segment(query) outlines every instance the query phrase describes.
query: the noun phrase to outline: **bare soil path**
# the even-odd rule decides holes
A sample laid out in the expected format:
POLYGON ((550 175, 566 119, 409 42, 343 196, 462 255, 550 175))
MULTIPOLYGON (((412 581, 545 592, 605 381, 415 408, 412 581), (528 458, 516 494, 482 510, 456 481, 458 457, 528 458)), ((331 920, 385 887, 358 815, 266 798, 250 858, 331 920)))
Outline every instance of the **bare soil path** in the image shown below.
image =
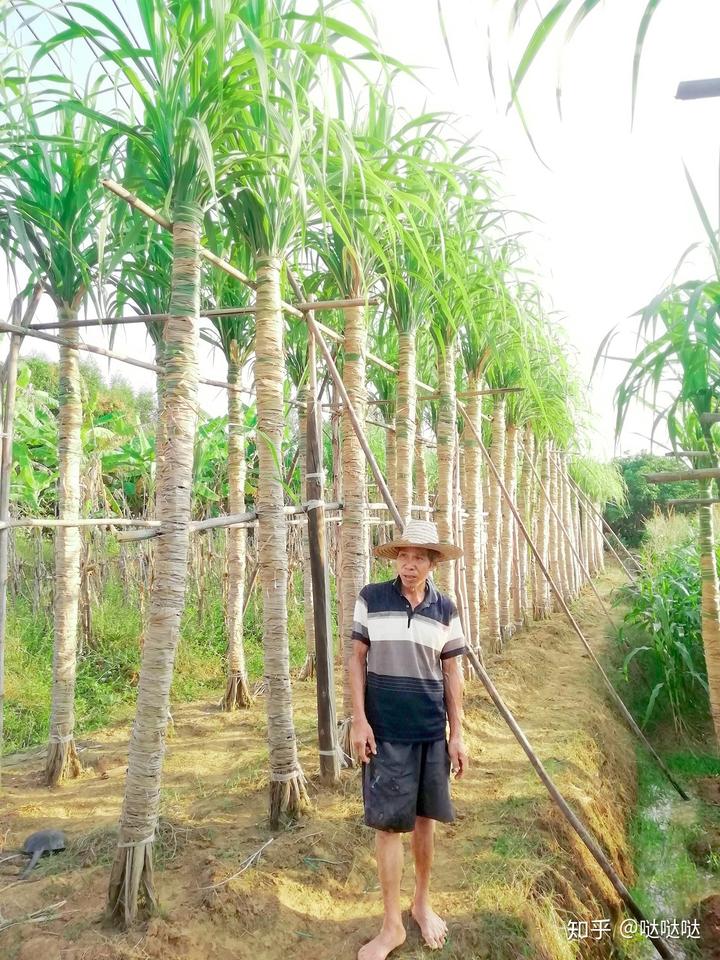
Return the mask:
MULTIPOLYGON (((68 852, 42 862, 31 883, 17 883, 10 863, 0 867, 0 956, 9 960, 350 960, 376 930, 381 913, 370 831, 362 825, 358 772, 347 772, 335 791, 319 787, 314 724, 315 697, 312 683, 294 683, 297 728, 314 808, 300 824, 273 836, 266 824, 265 719, 262 701, 245 713, 224 715, 212 701, 177 707, 167 751, 157 858, 162 914, 130 932, 118 933, 102 926, 102 913, 124 783, 128 724, 107 728, 85 742, 81 756, 86 769, 81 779, 54 791, 42 786, 42 751, 8 759, 0 805, 0 840, 5 848, 15 848, 29 832, 48 826, 64 829, 72 843, 68 852), (2 926, 55 904, 56 919, 2 926), (239 872, 244 862, 270 839, 257 864, 239 872)), ((453 788, 458 821, 439 829, 434 884, 436 910, 449 921, 450 938, 438 956, 455 960, 537 958, 610 957, 610 940, 585 946, 581 955, 565 934, 565 920, 612 918, 618 909, 614 893, 560 819, 520 749, 476 681, 466 687, 467 732, 471 754, 470 774, 453 788)), ((511 639, 502 655, 488 659, 494 681, 567 798, 604 843, 619 870, 630 880, 625 828, 634 800, 634 752, 627 732, 611 706, 580 643, 558 614, 511 639)), ((605 643, 602 616, 591 596, 578 601, 575 611, 598 652, 605 643)), ((431 956, 421 943, 417 927, 408 919, 408 941, 392 955, 400 960, 431 956)), ((409 909, 413 870, 407 857, 404 887, 409 909)), ((604 594, 619 582, 612 570, 600 582, 604 594)))

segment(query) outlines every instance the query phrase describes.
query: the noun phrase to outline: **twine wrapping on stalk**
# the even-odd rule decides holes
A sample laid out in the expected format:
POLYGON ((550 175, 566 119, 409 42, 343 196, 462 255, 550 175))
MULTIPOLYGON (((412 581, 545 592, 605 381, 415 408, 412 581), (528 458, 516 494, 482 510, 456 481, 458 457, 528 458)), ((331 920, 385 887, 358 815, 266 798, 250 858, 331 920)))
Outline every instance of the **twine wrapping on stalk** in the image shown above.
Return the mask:
POLYGON ((148 844, 153 843, 155 838, 155 831, 147 838, 140 840, 124 842, 118 842, 117 847, 120 849, 127 849, 142 846, 148 844))

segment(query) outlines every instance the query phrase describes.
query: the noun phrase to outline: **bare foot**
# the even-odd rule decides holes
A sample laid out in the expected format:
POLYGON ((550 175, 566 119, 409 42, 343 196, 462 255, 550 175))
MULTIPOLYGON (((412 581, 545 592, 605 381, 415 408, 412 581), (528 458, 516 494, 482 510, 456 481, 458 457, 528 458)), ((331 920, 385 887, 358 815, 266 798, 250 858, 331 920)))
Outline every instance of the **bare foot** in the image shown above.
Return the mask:
POLYGON ((448 932, 447 923, 435 913, 429 905, 420 907, 413 904, 411 908, 411 915, 420 928, 422 936, 427 946, 433 949, 441 949, 444 945, 448 932))
POLYGON ((407 935, 404 927, 401 923, 399 926, 386 927, 384 924, 380 934, 361 948, 358 953, 358 960, 385 960, 392 951, 404 943, 407 935))

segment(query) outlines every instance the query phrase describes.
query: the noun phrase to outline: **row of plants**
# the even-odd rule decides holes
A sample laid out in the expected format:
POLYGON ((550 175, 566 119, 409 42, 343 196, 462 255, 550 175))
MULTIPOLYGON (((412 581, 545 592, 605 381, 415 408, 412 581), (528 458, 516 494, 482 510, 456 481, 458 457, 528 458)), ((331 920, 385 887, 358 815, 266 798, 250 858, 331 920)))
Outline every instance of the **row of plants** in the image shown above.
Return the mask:
POLYGON ((678 734, 697 734, 709 720, 708 682, 702 635, 700 559, 697 543, 697 521, 685 516, 658 514, 647 523, 644 541, 639 552, 641 567, 634 582, 630 582, 617 592, 615 602, 626 610, 618 639, 623 656, 621 672, 642 726, 654 727, 671 721, 678 734))

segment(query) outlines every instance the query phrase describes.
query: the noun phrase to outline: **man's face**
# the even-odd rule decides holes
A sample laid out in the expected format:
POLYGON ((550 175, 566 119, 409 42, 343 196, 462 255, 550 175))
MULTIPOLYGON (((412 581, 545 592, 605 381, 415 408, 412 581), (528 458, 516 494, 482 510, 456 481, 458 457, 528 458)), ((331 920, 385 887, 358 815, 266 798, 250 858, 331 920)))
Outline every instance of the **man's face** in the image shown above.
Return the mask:
POLYGON ((404 587, 408 589, 415 589, 424 584, 427 577, 436 564, 431 552, 427 550, 418 548, 406 548, 399 551, 396 560, 396 569, 404 587))

